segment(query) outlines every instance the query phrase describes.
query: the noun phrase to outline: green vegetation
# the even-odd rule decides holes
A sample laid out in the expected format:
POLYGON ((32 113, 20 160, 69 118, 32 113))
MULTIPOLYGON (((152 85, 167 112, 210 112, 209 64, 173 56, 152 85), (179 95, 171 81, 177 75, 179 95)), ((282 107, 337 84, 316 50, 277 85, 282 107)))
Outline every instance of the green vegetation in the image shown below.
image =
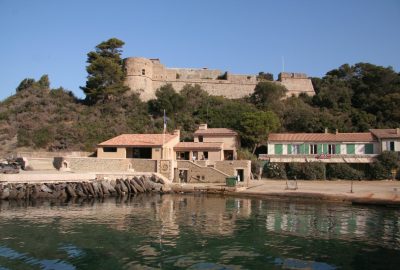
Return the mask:
POLYGON ((96 50, 88 53, 88 57, 87 61, 89 64, 86 69, 88 74, 86 86, 81 88, 87 96, 87 102, 92 103, 108 100, 120 95, 129 90, 129 87, 124 86, 125 74, 121 57, 121 49, 125 42, 115 38, 112 38, 103 42, 96 46, 96 50))
MULTIPOLYGON (((395 128, 400 126, 400 74, 395 72, 391 67, 383 67, 365 63, 359 63, 352 66, 346 64, 329 72, 322 78, 311 78, 317 94, 312 97, 305 95, 286 97, 287 90, 282 86, 270 81, 273 74, 259 73, 261 80, 256 87, 254 93, 246 98, 233 100, 218 96, 211 96, 198 85, 186 85, 179 94, 171 85, 166 85, 157 90, 155 99, 143 103, 136 94, 126 94, 127 88, 123 84, 125 74, 121 57, 123 41, 113 38, 97 45, 94 51, 88 53, 87 66, 88 78, 86 84, 82 89, 86 95, 85 100, 79 100, 69 91, 62 88, 51 89, 49 77, 45 74, 37 81, 31 78, 23 79, 16 89, 16 94, 0 102, 0 153, 4 154, 12 152, 19 148, 51 150, 82 150, 93 151, 98 143, 121 133, 144 133, 163 132, 163 111, 166 110, 169 130, 180 128, 183 140, 191 140, 194 132, 200 123, 208 123, 208 127, 224 127, 236 130, 242 137, 243 155, 258 153, 263 149, 268 133, 273 132, 321 132, 326 128, 343 132, 362 132, 372 128, 395 128)), ((308 168, 291 165, 283 168, 277 165, 266 165, 265 172, 267 176, 282 178, 302 175, 306 179, 313 179, 323 172, 327 179, 349 177, 356 179, 364 176, 379 179, 387 178, 394 165, 390 163, 390 154, 385 154, 370 168, 361 170, 347 165, 329 165, 323 170, 312 165, 308 168)))

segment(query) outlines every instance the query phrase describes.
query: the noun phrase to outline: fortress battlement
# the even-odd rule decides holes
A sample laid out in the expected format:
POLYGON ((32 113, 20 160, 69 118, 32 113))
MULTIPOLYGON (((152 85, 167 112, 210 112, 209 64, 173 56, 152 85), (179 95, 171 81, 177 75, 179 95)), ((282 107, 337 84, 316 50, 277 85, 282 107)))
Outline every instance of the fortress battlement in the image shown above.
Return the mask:
MULTIPOLYGON (((155 98, 155 93, 157 89, 166 84, 171 84, 178 93, 187 84, 198 84, 211 95, 220 96, 233 99, 245 97, 253 93, 255 87, 259 81, 256 75, 236 74, 232 74, 215 69, 201 68, 167 68, 161 63, 159 59, 150 59, 138 57, 133 57, 124 59, 124 64, 127 76, 126 80, 126 84, 132 91, 140 93, 141 99, 145 101, 155 98)), ((273 82, 283 85, 288 89, 287 96, 298 95, 303 92, 309 95, 315 94, 311 81, 304 73, 286 73, 279 73, 278 80, 273 82)))

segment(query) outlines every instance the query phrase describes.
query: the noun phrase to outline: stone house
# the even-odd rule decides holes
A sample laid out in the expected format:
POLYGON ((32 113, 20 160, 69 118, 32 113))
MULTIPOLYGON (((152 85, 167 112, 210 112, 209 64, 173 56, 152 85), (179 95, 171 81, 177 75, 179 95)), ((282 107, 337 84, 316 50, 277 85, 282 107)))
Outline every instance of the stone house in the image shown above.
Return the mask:
POLYGON ((399 129, 371 129, 370 132, 356 133, 341 133, 337 132, 333 133, 299 133, 271 133, 268 137, 268 154, 260 155, 259 159, 265 159, 271 162, 280 162, 284 163, 293 162, 311 162, 316 161, 328 163, 369 163, 373 162, 375 157, 385 151, 400 151, 400 133, 399 129))
POLYGON ((158 172, 171 179, 178 182, 225 182, 226 177, 231 176, 236 176, 243 182, 249 180, 251 168, 249 160, 235 160, 237 155, 237 148, 240 145, 238 135, 235 131, 223 128, 207 128, 207 124, 203 124, 194 134, 194 142, 180 142, 180 131, 176 130, 173 134, 124 134, 117 136, 99 144, 97 148, 97 158, 104 161, 111 162, 118 160, 125 164, 127 162, 128 168, 135 171, 153 172, 158 172))
POLYGON ((202 124, 194 134, 194 142, 180 142, 180 130, 174 131, 174 134, 123 134, 103 142, 98 145, 97 154, 98 158, 125 158, 148 159, 158 160, 160 159, 183 160, 190 160, 194 161, 203 160, 215 161, 230 160, 236 159, 237 155, 237 149, 240 145, 238 135, 235 131, 224 128, 207 128, 207 124, 202 124))
POLYGON ((224 128, 208 128, 207 124, 201 124, 194 134, 194 143, 222 143, 221 147, 222 153, 221 160, 233 160, 237 159, 237 150, 240 146, 240 142, 238 134, 234 131, 230 129, 224 128))
POLYGON ((379 147, 380 152, 387 151, 393 151, 400 152, 400 128, 395 128, 397 129, 370 129, 370 131, 377 139, 379 143, 378 147, 379 147))
POLYGON ((97 150, 97 157, 102 158, 124 158, 147 159, 159 160, 162 159, 174 159, 173 147, 180 142, 180 133, 177 129, 173 134, 123 134, 110 139, 99 144, 97 150))

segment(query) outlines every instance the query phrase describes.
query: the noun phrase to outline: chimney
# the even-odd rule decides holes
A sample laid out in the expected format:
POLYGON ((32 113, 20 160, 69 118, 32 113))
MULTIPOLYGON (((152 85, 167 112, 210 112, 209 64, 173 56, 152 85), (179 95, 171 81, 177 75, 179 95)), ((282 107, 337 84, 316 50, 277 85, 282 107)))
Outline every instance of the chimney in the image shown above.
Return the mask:
POLYGON ((178 129, 174 130, 173 133, 174 135, 178 135, 179 140, 180 138, 180 130, 178 129))
POLYGON ((339 132, 337 128, 335 131, 335 134, 338 134, 339 132))
POLYGON ((207 124, 200 124, 199 126, 199 130, 206 130, 207 128, 207 124))
POLYGON ((326 129, 325 127, 324 133, 327 134, 329 132, 327 127, 326 129))

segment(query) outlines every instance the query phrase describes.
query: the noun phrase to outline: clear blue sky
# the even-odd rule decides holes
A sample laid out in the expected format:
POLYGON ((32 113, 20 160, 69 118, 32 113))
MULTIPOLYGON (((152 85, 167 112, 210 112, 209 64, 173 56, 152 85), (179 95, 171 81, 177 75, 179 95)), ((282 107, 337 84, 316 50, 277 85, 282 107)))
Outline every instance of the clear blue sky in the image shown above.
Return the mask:
POLYGON ((321 77, 328 71, 346 63, 369 62, 374 64, 393 67, 398 72, 400 67, 400 0, 338 0, 332 1, 310 0, 253 1, 217 0, 182 1, 175 0, 141 1, 37 0, 0 0, 0 100, 14 93, 20 81, 28 77, 37 79, 44 74, 49 74, 52 87, 63 87, 74 92, 78 97, 84 97, 79 87, 85 85, 86 75, 86 54, 101 42, 115 36, 125 42, 123 57, 138 56, 160 59, 167 67, 205 67, 244 74, 255 74, 260 71, 271 72, 276 76, 282 69, 282 55, 285 60, 285 71, 303 72, 311 76, 321 77))

